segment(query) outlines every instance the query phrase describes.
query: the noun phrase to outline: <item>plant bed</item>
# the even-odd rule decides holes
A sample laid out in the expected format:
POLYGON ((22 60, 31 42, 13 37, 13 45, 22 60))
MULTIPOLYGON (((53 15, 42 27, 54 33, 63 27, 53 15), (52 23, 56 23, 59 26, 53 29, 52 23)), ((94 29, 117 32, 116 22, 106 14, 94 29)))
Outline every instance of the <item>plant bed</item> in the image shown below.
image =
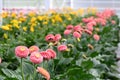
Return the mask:
POLYGON ((82 15, 82 10, 75 11, 70 10, 70 12, 68 9, 68 13, 64 12, 63 13, 53 12, 50 14, 38 14, 34 12, 30 12, 26 14, 21 13, 17 14, 14 12, 10 12, 12 13, 5 12, 2 14, 3 20, 3 24, 1 28, 0 29, 0 55, 2 59, 2 63, 0 63, 0 79, 3 80, 38 80, 36 79, 45 80, 43 79, 52 80, 109 80, 119 80, 120 78, 119 73, 117 70, 117 66, 116 64, 117 60, 115 52, 116 48, 117 50, 117 45, 119 42, 119 19, 115 12, 111 10, 104 10, 103 12, 99 12, 93 11, 89 13, 86 12, 86 14, 82 15))

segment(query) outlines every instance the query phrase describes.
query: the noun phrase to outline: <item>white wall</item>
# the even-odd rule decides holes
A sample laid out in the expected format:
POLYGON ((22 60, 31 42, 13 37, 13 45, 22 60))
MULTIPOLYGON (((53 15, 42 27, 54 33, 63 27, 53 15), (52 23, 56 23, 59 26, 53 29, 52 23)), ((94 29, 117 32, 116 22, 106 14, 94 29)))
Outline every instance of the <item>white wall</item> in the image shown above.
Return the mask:
MULTIPOLYGON (((0 15, 2 11, 2 9, 3 5, 2 7, 3 3, 2 0, 0 0, 0 15)), ((0 17, 0 26, 2 23, 2 17, 0 17)))
MULTIPOLYGON (((45 9, 54 8, 60 8, 68 6, 73 8, 76 9, 83 7, 82 8, 92 7, 96 7, 100 10, 102 10, 106 8, 111 8, 115 10, 116 10, 116 11, 120 16, 120 0, 3 0, 3 6, 5 8, 15 8, 13 7, 18 8, 36 8, 41 9, 45 8, 43 9, 47 8, 45 9)), ((1 2, 2 0, 0 0, 1 2)))
POLYGON ((77 9, 81 7, 84 8, 91 7, 95 7, 99 10, 103 10, 107 8, 110 8, 116 10, 117 14, 119 14, 120 16, 120 0, 74 0, 73 3, 74 10, 75 9, 77 9))

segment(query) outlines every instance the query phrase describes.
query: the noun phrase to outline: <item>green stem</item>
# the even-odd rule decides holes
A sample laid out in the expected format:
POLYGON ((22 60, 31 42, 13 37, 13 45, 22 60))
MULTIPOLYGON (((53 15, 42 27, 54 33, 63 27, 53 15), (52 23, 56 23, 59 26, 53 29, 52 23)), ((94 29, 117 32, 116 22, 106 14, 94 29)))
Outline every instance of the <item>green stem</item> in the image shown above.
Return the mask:
POLYGON ((36 70, 35 64, 33 64, 34 68, 33 75, 33 80, 35 80, 36 72, 35 74, 36 70))
POLYGON ((120 42, 120 28, 118 28, 118 42, 120 42))
POLYGON ((22 80, 24 80, 23 68, 22 66, 23 62, 21 57, 21 72, 22 80))

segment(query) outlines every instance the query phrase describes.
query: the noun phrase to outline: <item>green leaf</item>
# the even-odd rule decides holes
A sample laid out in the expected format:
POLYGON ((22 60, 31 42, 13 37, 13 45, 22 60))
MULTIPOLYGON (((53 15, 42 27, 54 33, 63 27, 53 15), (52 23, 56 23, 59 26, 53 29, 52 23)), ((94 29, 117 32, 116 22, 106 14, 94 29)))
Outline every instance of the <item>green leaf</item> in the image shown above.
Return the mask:
POLYGON ((1 69, 2 68, 6 68, 9 64, 7 62, 3 62, 1 63, 0 64, 1 69))
POLYGON ((117 73, 112 73, 110 72, 107 74, 117 80, 119 80, 120 79, 120 75, 117 73))
POLYGON ((25 80, 31 80, 32 79, 31 74, 30 76, 29 74, 25 76, 25 80))
POLYGON ((16 79, 21 80, 21 76, 18 74, 20 73, 18 73, 15 71, 14 71, 7 69, 2 69, 3 72, 7 77, 12 78, 18 78, 16 79))
POLYGON ((0 75, 0 80, 4 80, 5 78, 5 76, 0 75))
POLYGON ((68 78, 68 80, 79 80, 77 79, 82 80, 89 80, 87 79, 92 80, 95 78, 92 76, 92 75, 87 73, 82 70, 84 69, 78 68, 71 68, 73 69, 69 69, 66 74, 67 74, 68 78))
POLYGON ((81 66, 82 61, 83 60, 80 59, 76 60, 76 65, 81 66))
POLYGON ((94 57, 98 56, 99 53, 97 52, 92 52, 90 55, 90 57, 94 58, 94 57))
POLYGON ((96 69, 90 69, 89 73, 90 71, 90 75, 91 74, 96 77, 100 77, 99 71, 96 69))
POLYGON ((4 80, 19 80, 16 78, 7 78, 4 80))
POLYGON ((94 67, 98 69, 101 71, 109 70, 108 71, 111 69, 105 64, 99 64, 94 67))
POLYGON ((26 75, 27 75, 30 74, 28 75, 33 74, 33 69, 34 71, 33 65, 29 63, 24 63, 23 66, 23 70, 26 75))
POLYGON ((60 65, 65 64, 66 65, 70 63, 73 59, 74 58, 62 58, 59 62, 58 64, 60 65))
POLYGON ((93 62, 90 60, 86 60, 88 61, 83 61, 81 64, 81 65, 84 69, 88 70, 94 66, 93 62))
POLYGON ((94 58, 92 60, 94 65, 97 65, 102 63, 98 60, 94 58))

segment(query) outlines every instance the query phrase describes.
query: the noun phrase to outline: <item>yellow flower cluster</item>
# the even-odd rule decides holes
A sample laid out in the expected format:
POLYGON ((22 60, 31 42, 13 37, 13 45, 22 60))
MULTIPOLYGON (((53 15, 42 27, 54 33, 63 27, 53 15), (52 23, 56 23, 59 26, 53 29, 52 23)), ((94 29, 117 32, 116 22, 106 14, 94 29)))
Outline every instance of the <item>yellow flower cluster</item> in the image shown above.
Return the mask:
POLYGON ((1 28, 4 30, 8 31, 11 30, 11 25, 3 25, 1 28))
MULTIPOLYGON (((3 12, 1 15, 1 16, 3 19, 3 25, 1 27, 2 30, 7 31, 17 31, 21 30, 25 32, 27 31, 34 32, 42 27, 47 26, 54 26, 58 25, 58 24, 62 26, 66 26, 66 25, 70 24, 73 19, 79 16, 81 16, 85 14, 85 12, 94 14, 98 11, 97 10, 96 8, 90 8, 86 9, 86 10, 82 8, 77 10, 74 10, 70 8, 63 8, 61 11, 57 12, 57 10, 49 10, 45 13, 44 14, 40 13, 39 14, 35 12, 32 11, 27 13, 28 14, 25 14, 22 12, 17 13, 13 12, 9 13, 11 12, 3 12)), ((6 36, 6 34, 3 35, 6 36)))

